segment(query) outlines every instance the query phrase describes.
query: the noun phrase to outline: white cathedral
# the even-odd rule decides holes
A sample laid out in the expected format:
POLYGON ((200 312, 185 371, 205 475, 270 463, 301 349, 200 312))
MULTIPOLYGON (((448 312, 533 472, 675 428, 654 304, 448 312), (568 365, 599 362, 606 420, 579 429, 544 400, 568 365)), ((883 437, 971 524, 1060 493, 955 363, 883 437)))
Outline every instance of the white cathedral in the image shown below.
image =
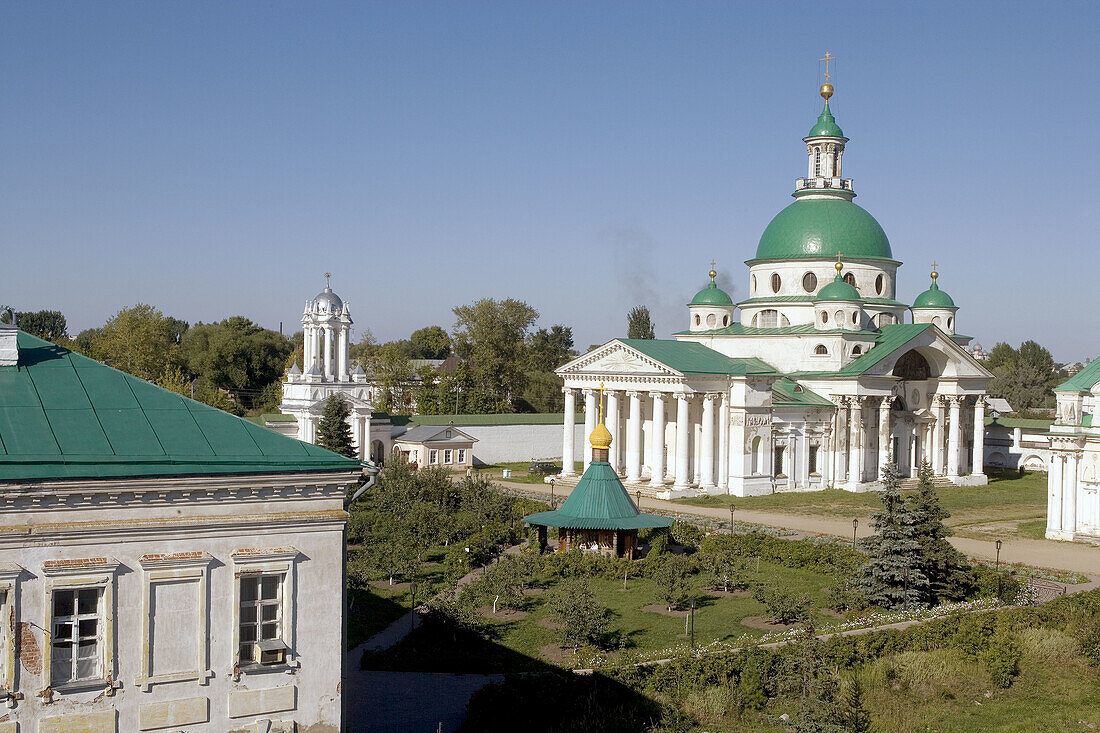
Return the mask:
MULTIPOLYGON (((578 397, 584 396, 585 436, 596 426, 599 388, 606 388, 606 423, 613 436, 610 462, 631 489, 665 498, 702 494, 754 495, 835 487, 859 492, 877 488, 883 466, 893 462, 904 476, 914 476, 923 460, 943 479, 957 485, 986 484, 982 466, 986 384, 992 375, 964 348, 971 338, 956 333, 956 305, 938 286, 934 268, 930 287, 909 305, 896 299, 897 261, 882 226, 854 202, 853 182, 842 175, 843 155, 847 141, 830 110, 831 84, 820 88, 825 107, 804 140, 809 159, 807 176, 795 180, 794 202, 777 214, 763 233, 749 266, 749 298, 736 304, 712 279, 689 303, 687 329, 666 340, 615 339, 557 369, 564 382, 563 482, 575 481, 576 440, 573 425, 578 397)), ((590 447, 584 445, 584 466, 591 461, 590 447)))

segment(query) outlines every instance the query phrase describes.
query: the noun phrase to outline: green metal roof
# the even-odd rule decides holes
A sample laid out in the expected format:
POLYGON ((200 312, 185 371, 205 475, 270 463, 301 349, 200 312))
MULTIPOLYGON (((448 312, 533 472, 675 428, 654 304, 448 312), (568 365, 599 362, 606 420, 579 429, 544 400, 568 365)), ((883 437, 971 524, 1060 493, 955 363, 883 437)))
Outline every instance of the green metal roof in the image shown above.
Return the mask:
POLYGON ((876 335, 876 342, 872 348, 840 370, 831 372, 815 372, 811 371, 793 372, 787 375, 791 379, 856 376, 863 373, 889 357, 933 325, 925 322, 924 324, 897 324, 883 325, 876 335))
POLYGON ((772 405, 794 405, 805 406, 834 407, 832 401, 785 377, 778 380, 772 384, 773 396, 772 405))
POLYGON ((844 281, 838 272, 833 281, 821 289, 816 299, 818 301, 835 301, 860 302, 860 296, 855 287, 844 281))
POLYGON ((522 521, 528 524, 574 529, 624 530, 672 526, 673 519, 658 515, 641 513, 624 488, 618 476, 608 463, 603 461, 593 461, 561 507, 557 510, 535 513, 524 517, 522 521))
POLYGON ((843 137, 843 133, 830 110, 828 101, 826 100, 824 107, 815 124, 811 129, 807 137, 827 136, 834 137, 843 137))
POLYGON ((679 372, 686 374, 724 374, 728 375, 771 374, 778 373, 774 368, 757 358, 731 358, 698 343, 686 341, 655 339, 619 339, 620 342, 679 372))
POLYGON ((712 280, 701 290, 694 296, 689 305, 706 305, 729 306, 733 305, 733 301, 727 293, 721 289, 717 287, 716 283, 712 280))
POLYGON ((0 481, 76 478, 116 478, 136 476, 357 470, 359 462, 287 437, 217 409, 201 404, 38 338, 18 332, 19 365, 0 368, 0 481))
MULTIPOLYGON (((510 413, 506 414, 453 414, 431 415, 387 415, 394 426, 412 425, 443 426, 453 423, 456 427, 469 426, 563 424, 563 413, 510 413)), ((581 425, 584 421, 584 412, 575 414, 575 422, 581 425)))
POLYGON ((893 261, 891 247, 886 234, 874 217, 857 205, 843 198, 802 198, 789 205, 775 216, 762 234, 756 254, 755 260, 821 259, 826 258, 834 259, 839 255, 852 259, 873 259, 893 261))
POLYGON ((1100 359, 1095 359, 1079 372, 1061 384, 1054 388, 1057 391, 1074 391, 1081 392, 1090 391, 1100 380, 1100 359))
POLYGON ((988 426, 996 425, 1007 428, 1014 428, 1031 429, 1043 431, 1047 431, 1053 423, 1052 420, 1006 417, 1002 415, 996 418, 990 417, 985 417, 985 425, 988 426))
POLYGON ((956 308, 952 298, 945 292, 939 289, 937 284, 934 280, 930 285, 929 289, 918 295, 913 304, 913 308, 956 308))

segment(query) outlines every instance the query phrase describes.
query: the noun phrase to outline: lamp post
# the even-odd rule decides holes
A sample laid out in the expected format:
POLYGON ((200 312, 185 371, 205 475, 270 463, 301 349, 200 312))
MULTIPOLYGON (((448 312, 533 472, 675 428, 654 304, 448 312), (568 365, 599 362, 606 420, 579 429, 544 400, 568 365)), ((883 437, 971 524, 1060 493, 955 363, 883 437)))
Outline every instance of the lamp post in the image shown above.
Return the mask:
POLYGON ((735 529, 735 505, 731 502, 729 505, 731 530, 730 528, 731 537, 734 533, 735 529))
POLYGON ((997 576, 998 588, 998 599, 1000 599, 1002 588, 1002 579, 999 570, 999 556, 1002 544, 1002 542, 999 538, 995 543, 996 555, 995 567, 997 576))
POLYGON ((853 518, 852 524, 853 528, 853 548, 855 548, 857 540, 857 533, 859 522, 858 518, 853 518))
POLYGON ((689 598, 690 604, 690 609, 689 613, 690 617, 690 646, 694 651, 695 643, 694 616, 696 605, 696 598, 693 596, 689 598))
POLYGON ((640 490, 636 490, 636 507, 640 513, 641 510, 641 497, 642 495, 640 490))
POLYGON ((417 588, 417 584, 415 580, 410 583, 411 597, 410 626, 410 632, 415 630, 416 610, 416 605, 415 600, 417 588))
POLYGON ((551 496, 550 503, 551 509, 555 509, 555 479, 551 478, 549 483, 551 487, 551 496))

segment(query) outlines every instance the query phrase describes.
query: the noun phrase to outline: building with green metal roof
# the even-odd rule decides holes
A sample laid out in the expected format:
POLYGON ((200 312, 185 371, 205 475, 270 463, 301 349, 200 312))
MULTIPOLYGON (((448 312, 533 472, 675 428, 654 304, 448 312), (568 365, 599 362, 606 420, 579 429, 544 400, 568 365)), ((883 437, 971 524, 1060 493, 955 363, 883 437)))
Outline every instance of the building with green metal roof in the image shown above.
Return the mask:
MULTIPOLYGON (((808 157, 806 175, 795 180, 793 202, 778 212, 764 230, 748 265, 747 296, 738 302, 717 285, 717 270, 709 270, 710 281, 688 303, 688 326, 668 340, 615 339, 559 368, 567 395, 561 448, 566 467, 560 481, 577 481, 569 468, 578 452, 570 426, 583 401, 587 432, 593 428, 595 391, 602 383, 608 394, 608 426, 616 440, 609 454, 609 469, 621 477, 627 489, 669 498, 702 493, 743 495, 837 487, 860 491, 877 487, 883 465, 893 462, 904 476, 914 475, 922 460, 959 486, 984 483, 985 392, 990 373, 966 348, 971 339, 956 331, 957 305, 937 284, 938 272, 933 266, 931 287, 909 304, 897 294, 898 260, 883 225, 854 201, 855 189, 842 170, 847 143, 832 106, 833 86, 823 85, 824 108, 803 142, 808 157)), ((591 449, 583 448, 586 465, 592 465, 591 449)))
POLYGON ((20 669, 0 666, 7 695, 22 702, 8 711, 5 726, 21 730, 137 730, 149 727, 152 714, 158 727, 213 732, 240 728, 244 712, 276 721, 282 729, 343 730, 340 695, 346 646, 343 632, 346 502, 374 468, 288 437, 194 401, 0 323, 0 612, 9 621, 0 631, 0 644, 22 649, 20 669), (325 701, 303 706, 294 700, 325 701))
POLYGON ((1049 430, 1051 454, 1048 476, 1048 504, 1046 536, 1051 539, 1100 542, 1100 419, 1100 359, 1095 359, 1054 389, 1057 404, 1055 420, 1049 430))

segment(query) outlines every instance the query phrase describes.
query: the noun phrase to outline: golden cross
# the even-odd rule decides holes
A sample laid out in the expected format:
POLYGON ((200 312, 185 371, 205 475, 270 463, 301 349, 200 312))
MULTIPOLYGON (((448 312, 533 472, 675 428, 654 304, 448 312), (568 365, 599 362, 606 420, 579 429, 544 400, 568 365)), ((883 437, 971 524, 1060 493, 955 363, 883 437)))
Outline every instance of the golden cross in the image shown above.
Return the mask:
POLYGON ((837 58, 826 51, 824 58, 818 60, 825 62, 825 80, 828 84, 830 78, 829 67, 829 63, 836 60, 837 58))
POLYGON ((329 285, 329 279, 331 275, 331 273, 327 272, 325 273, 324 273, 326 280, 326 287, 330 286, 329 285))
POLYGON ((716 263, 713 259, 710 263, 710 265, 711 269, 715 269, 716 263))
POLYGON ((933 271, 936 271, 938 267, 937 263, 935 261, 932 263, 932 267, 933 271))
POLYGON ((600 383, 599 414, 599 421, 602 425, 603 422, 604 396, 604 383, 602 382, 600 383))

